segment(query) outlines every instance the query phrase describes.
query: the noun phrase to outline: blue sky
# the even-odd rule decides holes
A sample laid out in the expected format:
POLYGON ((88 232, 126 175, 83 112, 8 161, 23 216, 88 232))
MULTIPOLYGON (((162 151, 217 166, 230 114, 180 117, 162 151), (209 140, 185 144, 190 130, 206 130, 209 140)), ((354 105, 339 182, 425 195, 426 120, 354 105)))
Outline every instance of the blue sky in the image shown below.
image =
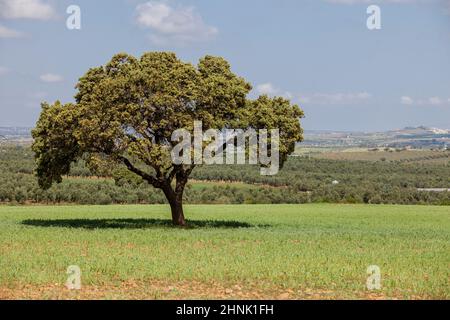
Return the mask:
POLYGON ((254 87, 253 95, 264 93, 289 97, 306 111, 306 119, 302 120, 305 129, 351 130, 374 131, 421 125, 450 129, 450 0, 386 0, 382 1, 354 0, 213 0, 184 1, 180 0, 145 1, 125 0, 0 0, 0 126, 33 126, 40 112, 40 101, 73 101, 77 79, 91 67, 106 63, 115 53, 125 52, 138 56, 147 51, 174 51, 181 59, 195 63, 206 54, 223 56, 230 62, 234 71, 251 82, 254 87), (73 3, 81 8, 81 30, 70 30, 66 27, 67 7, 73 3), (381 30, 368 30, 366 9, 371 4, 377 4, 381 9, 381 30))

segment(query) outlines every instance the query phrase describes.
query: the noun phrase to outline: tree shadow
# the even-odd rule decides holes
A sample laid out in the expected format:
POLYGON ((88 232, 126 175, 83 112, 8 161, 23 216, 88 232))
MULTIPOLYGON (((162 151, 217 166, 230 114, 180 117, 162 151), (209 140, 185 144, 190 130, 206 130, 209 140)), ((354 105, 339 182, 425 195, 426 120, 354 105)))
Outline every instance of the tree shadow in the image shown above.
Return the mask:
MULTIPOLYGON (((160 219, 62 219, 56 220, 50 219, 46 220, 30 219, 22 221, 23 225, 38 227, 56 227, 65 228, 96 229, 140 229, 163 228, 175 228, 170 220, 160 219)), ((185 229, 209 228, 230 229, 262 227, 268 227, 268 225, 254 225, 246 222, 211 220, 188 220, 185 229)))

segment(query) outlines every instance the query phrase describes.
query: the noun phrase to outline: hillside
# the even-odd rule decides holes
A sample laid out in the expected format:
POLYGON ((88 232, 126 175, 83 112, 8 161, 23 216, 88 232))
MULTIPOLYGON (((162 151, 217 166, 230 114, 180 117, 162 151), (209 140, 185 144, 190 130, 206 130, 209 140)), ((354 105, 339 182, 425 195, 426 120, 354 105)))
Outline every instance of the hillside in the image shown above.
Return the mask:
POLYGON ((450 130, 445 129, 431 128, 422 126, 418 127, 408 127, 403 129, 380 132, 353 132, 331 131, 305 131, 305 141, 300 145, 310 147, 360 147, 373 148, 380 147, 403 148, 445 148, 450 145, 450 130))
MULTIPOLYGON (((420 126, 421 127, 409 127, 402 129, 379 132, 326 131, 314 130, 306 130, 304 136, 305 140, 299 145, 302 147, 330 147, 334 148, 345 147, 358 147, 373 148, 380 147, 403 148, 411 148, 415 149, 426 148, 447 148, 450 144, 450 130, 420 126)), ((27 142, 31 141, 31 127, 0 127, 0 141, 27 142)))

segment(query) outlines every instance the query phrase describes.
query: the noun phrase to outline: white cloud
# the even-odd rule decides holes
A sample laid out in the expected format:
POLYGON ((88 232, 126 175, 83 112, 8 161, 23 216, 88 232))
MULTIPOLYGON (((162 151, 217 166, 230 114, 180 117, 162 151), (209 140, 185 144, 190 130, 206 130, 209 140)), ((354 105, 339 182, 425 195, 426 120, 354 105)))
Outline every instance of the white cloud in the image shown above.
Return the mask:
POLYGON ((22 35, 24 34, 20 32, 6 27, 1 25, 0 26, 0 38, 16 38, 24 36, 22 35))
POLYGON ((365 92, 358 92, 356 93, 314 93, 310 95, 301 95, 298 100, 302 103, 322 105, 345 105, 361 103, 365 102, 373 96, 369 93, 365 92))
POLYGON ((414 100, 411 97, 407 96, 402 96, 401 99, 401 103, 404 105, 410 105, 414 104, 414 100))
POLYGON ((277 88, 271 83, 264 83, 256 86, 256 92, 261 95, 275 96, 279 96, 283 97, 287 99, 291 99, 292 98, 292 94, 291 93, 287 91, 283 91, 277 88))
POLYGON ((50 83, 59 82, 63 81, 63 77, 59 75, 50 73, 48 73, 40 76, 40 79, 44 82, 50 83))
POLYGON ((276 92, 277 91, 271 83, 266 83, 258 85, 257 85, 256 89, 259 94, 274 95, 276 92))
POLYGON ((142 27, 151 29, 153 32, 150 38, 152 42, 158 45, 177 44, 185 44, 195 42, 205 41, 210 39, 217 35, 218 31, 215 27, 209 26, 205 23, 200 15, 196 12, 194 7, 172 6, 166 1, 150 1, 143 4, 138 5, 136 9, 136 22, 142 27))
POLYGON ((406 96, 402 96, 400 100, 403 105, 425 106, 433 106, 450 105, 450 98, 447 99, 438 97, 437 96, 428 98, 416 99, 406 96))
POLYGON ((48 20, 54 18, 56 15, 54 8, 50 4, 46 3, 41 0, 0 0, 0 16, 4 18, 13 19, 18 19, 20 18, 29 19, 48 20))
POLYGON ((442 104, 442 100, 438 97, 432 97, 428 99, 428 102, 432 105, 438 105, 442 104))

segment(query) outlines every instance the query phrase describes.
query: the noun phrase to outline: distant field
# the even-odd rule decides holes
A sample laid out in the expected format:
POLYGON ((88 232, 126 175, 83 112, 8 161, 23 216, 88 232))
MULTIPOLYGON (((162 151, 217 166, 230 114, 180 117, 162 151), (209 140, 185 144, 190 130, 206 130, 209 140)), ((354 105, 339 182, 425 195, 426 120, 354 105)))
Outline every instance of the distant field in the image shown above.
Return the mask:
MULTIPOLYGON (((195 190, 206 190, 210 189, 214 187, 225 187, 227 186, 235 188, 239 190, 258 190, 259 185, 253 184, 249 184, 244 182, 236 181, 202 181, 190 180, 188 183, 188 188, 195 190)), ((92 183, 96 183, 99 181, 103 181, 111 183, 115 183, 113 178, 96 177, 65 177, 65 180, 70 181, 82 181, 87 183, 91 182, 92 183)))
POLYGON ((430 162, 437 163, 450 163, 450 152, 426 150, 414 150, 394 151, 396 150, 388 151, 378 151, 358 150, 350 149, 348 150, 320 152, 315 152, 311 153, 311 157, 322 159, 337 160, 346 160, 353 161, 357 160, 364 161, 398 161, 409 162, 407 161, 430 163, 430 162))
POLYGON ((0 207, 0 298, 45 298, 129 298, 133 299, 206 298, 246 299, 251 298, 309 299, 314 298, 332 299, 341 298, 450 298, 449 276, 450 252, 450 212, 448 207, 429 206, 311 205, 196 205, 185 207, 191 228, 178 229, 168 226, 168 206, 78 206, 0 207), (82 271, 82 290, 77 292, 65 290, 66 270, 69 265, 79 265, 82 271), (368 265, 379 265, 382 276, 382 290, 369 292, 365 287, 368 265))
POLYGON ((255 184, 251 184, 243 182, 237 181, 197 181, 193 180, 188 182, 188 186, 195 190, 207 190, 214 187, 223 187, 227 186, 235 188, 239 190, 259 190, 260 187, 273 188, 277 188, 272 186, 267 185, 255 184))
MULTIPOLYGON (((450 205, 450 193, 418 192, 418 188, 450 188, 450 152, 425 150, 397 151, 371 151, 355 148, 342 149, 339 153, 332 152, 324 148, 319 153, 318 148, 305 148, 303 155, 290 157, 276 176, 262 176, 258 167, 250 165, 226 165, 198 166, 193 172, 184 196, 185 204, 256 204, 307 203, 344 203, 450 205), (336 180, 338 185, 332 184, 336 180)), ((73 164, 69 177, 63 177, 63 183, 54 185, 48 190, 39 189, 34 172, 35 166, 33 154, 28 147, 0 147, 0 203, 9 204, 80 204, 84 205, 129 204, 165 204, 166 200, 162 192, 153 188, 147 183, 121 166, 105 166, 95 171, 90 171, 83 160, 73 164)))
MULTIPOLYGON (((250 190, 257 191, 262 187, 269 188, 277 188, 275 187, 258 184, 251 184, 239 181, 202 181, 190 180, 187 185, 187 188, 196 191, 207 191, 213 189, 214 187, 221 188, 227 187, 233 188, 237 190, 246 191, 250 190)), ((66 177, 65 180, 70 181, 78 181, 82 182, 95 184, 99 181, 102 181, 113 184, 114 180, 113 178, 93 177, 66 177)))

